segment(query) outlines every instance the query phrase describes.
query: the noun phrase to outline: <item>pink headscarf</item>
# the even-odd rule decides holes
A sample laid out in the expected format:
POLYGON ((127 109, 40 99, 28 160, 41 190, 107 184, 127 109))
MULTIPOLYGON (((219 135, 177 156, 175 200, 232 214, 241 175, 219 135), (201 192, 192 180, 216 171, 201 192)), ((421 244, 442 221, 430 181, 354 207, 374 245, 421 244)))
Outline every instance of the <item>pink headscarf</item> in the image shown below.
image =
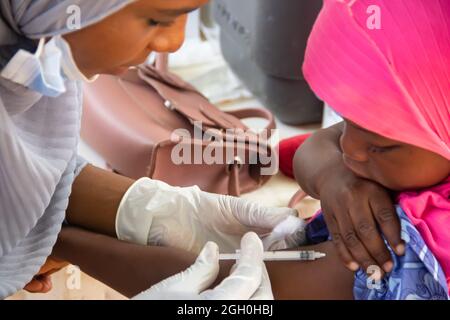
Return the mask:
MULTIPOLYGON (((371 131, 392 139, 427 149, 450 160, 450 0, 326 0, 310 37, 303 68, 306 79, 316 94, 344 117, 371 131)), ((399 203, 417 228, 440 263, 450 286, 450 179, 446 179, 441 185, 418 192, 402 193, 399 198, 399 203)))

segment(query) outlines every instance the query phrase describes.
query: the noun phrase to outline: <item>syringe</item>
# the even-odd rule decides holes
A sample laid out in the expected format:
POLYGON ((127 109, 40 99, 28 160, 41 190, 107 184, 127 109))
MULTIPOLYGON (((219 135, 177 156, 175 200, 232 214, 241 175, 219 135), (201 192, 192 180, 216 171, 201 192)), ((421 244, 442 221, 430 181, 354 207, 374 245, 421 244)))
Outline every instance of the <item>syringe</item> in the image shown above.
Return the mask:
MULTIPOLYGON (((303 251, 268 251, 264 252, 263 260, 266 261, 313 261, 324 257, 327 255, 324 253, 311 250, 305 250, 303 251)), ((220 260, 238 260, 240 257, 240 253, 238 249, 235 254, 220 254, 219 257, 220 260)))

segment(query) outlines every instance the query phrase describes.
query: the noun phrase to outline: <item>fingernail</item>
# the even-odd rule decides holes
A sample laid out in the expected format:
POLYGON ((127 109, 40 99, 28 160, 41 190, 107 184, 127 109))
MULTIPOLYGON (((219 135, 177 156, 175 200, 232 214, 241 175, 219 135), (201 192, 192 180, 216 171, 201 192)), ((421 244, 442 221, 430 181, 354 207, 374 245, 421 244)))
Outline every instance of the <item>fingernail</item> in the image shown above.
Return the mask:
POLYGON ((391 272, 393 268, 393 263, 390 261, 389 261, 383 264, 383 270, 387 273, 391 272))
POLYGON ((356 262, 351 262, 348 264, 348 268, 353 271, 357 271, 360 267, 359 266, 356 262))
POLYGON ((396 250, 397 255, 404 255, 405 253, 405 246, 404 244, 400 244, 395 247, 395 252, 396 250))

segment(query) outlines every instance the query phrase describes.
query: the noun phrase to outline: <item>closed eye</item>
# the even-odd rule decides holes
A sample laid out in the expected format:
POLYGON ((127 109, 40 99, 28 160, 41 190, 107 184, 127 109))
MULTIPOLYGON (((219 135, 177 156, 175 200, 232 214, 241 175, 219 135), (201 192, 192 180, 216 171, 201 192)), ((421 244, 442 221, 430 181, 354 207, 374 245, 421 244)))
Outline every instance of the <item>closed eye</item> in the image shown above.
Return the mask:
POLYGON ((150 19, 149 18, 148 23, 151 27, 169 27, 173 25, 174 21, 159 21, 154 19, 150 19))
POLYGON ((400 148, 400 146, 399 145, 387 146, 377 146, 373 145, 369 147, 369 152, 374 153, 385 153, 400 148))

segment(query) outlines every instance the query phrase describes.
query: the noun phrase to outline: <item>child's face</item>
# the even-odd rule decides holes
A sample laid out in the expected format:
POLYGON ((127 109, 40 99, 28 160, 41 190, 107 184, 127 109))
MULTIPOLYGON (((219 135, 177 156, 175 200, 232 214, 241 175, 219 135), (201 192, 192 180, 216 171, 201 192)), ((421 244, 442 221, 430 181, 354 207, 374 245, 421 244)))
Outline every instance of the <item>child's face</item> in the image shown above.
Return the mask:
POLYGON ((138 0, 111 16, 96 24, 64 36, 71 46, 76 63, 85 76, 91 77, 97 74, 120 74, 126 71, 129 67, 138 65, 144 62, 151 52, 172 52, 180 48, 184 40, 187 17, 187 13, 194 10, 207 3, 207 0, 138 0))
POLYGON ((436 184, 446 179, 450 174, 450 161, 432 152, 414 146, 389 139, 368 131, 347 120, 346 119, 344 130, 340 140, 341 147, 343 154, 343 160, 346 166, 356 174, 361 177, 377 182, 389 189, 398 191, 425 188, 436 184))

